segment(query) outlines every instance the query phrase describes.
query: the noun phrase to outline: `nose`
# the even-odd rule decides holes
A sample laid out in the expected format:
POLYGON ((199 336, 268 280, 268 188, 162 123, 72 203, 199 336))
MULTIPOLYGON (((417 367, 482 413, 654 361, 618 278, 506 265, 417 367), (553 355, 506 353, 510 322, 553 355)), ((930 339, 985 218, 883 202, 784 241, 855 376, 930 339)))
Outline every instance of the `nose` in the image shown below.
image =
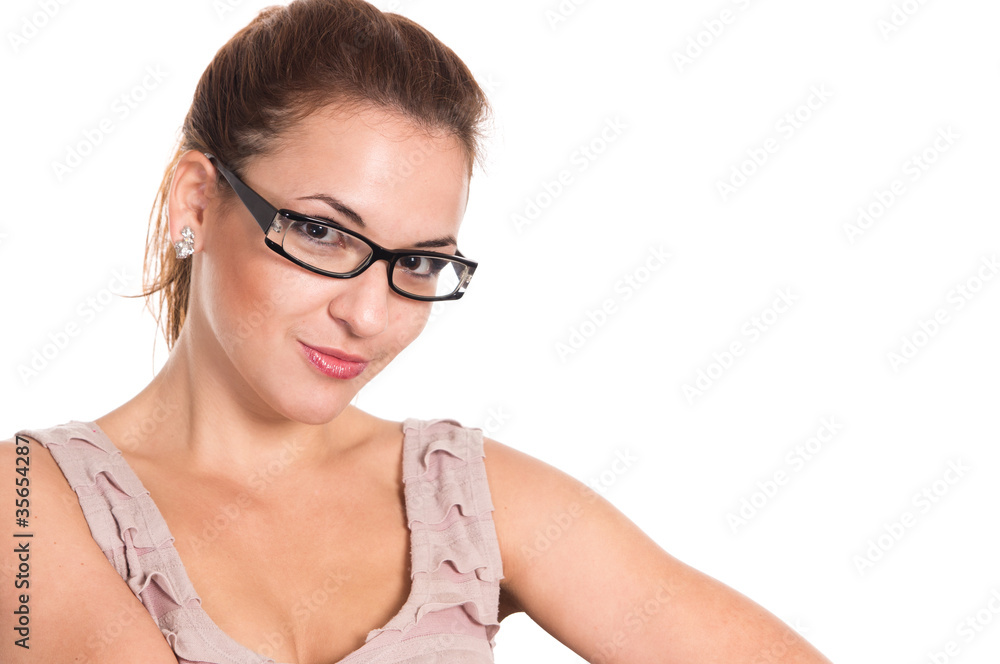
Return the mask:
POLYGON ((381 260, 373 263, 365 271, 353 278, 339 281, 337 293, 329 302, 329 311, 331 316, 347 325, 355 335, 362 337, 371 337, 384 332, 387 327, 388 317, 388 300, 392 295, 388 280, 388 264, 381 260))

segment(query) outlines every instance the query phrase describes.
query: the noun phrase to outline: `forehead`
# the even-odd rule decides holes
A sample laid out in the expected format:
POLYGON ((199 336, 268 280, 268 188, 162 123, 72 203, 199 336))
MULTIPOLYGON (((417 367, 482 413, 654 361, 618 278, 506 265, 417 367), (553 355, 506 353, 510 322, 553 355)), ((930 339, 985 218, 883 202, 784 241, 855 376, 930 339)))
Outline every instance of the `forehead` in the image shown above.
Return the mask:
POLYGON ((370 177, 376 177, 384 184, 392 184, 392 179, 401 180, 421 170, 447 171, 441 175, 465 180, 469 178, 468 159, 461 141, 444 130, 430 128, 400 113, 368 105, 331 105, 315 111, 293 125, 278 139, 275 154, 292 153, 301 161, 308 161, 310 166, 349 171, 363 166, 370 169, 366 174, 370 177))
POLYGON ((298 198, 325 194, 341 200, 363 217, 366 223, 399 240, 412 239, 414 222, 428 231, 443 231, 456 234, 468 200, 469 173, 468 158, 462 142, 450 134, 430 130, 398 113, 368 106, 330 106, 313 113, 299 121, 277 140, 267 156, 248 167, 248 172, 257 171, 254 178, 278 197, 274 204, 316 215, 324 210, 316 203, 302 203, 298 198))

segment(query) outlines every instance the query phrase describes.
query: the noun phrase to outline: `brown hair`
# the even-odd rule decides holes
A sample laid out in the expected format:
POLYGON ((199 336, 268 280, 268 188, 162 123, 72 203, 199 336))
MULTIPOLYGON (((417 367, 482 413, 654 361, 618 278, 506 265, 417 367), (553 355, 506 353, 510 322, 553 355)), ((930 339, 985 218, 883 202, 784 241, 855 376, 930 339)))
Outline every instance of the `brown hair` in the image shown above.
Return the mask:
MULTIPOLYGON (((331 104, 368 104, 398 112, 427 130, 446 131, 461 141, 467 153, 470 173, 480 158, 481 129, 490 112, 486 96, 462 60, 427 30, 403 16, 383 12, 361 0, 295 0, 287 6, 269 6, 219 50, 200 78, 174 154, 168 165, 152 208, 143 269, 144 291, 148 306, 153 310, 152 296, 159 293, 158 324, 162 326, 169 350, 175 344, 185 319, 190 289, 191 261, 176 259, 169 235, 167 201, 175 168, 183 153, 191 149, 212 153, 237 173, 254 157, 267 153, 278 137, 304 117, 331 104)), ((229 185, 220 176, 219 185, 224 189, 229 185)))

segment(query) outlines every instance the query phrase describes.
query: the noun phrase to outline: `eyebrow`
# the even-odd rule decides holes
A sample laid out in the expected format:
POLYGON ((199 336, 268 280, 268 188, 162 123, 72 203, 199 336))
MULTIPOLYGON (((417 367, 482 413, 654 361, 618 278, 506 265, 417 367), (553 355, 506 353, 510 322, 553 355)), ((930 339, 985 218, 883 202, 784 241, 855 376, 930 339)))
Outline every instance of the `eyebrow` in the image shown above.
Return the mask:
MULTIPOLYGON (((315 194, 308 196, 301 197, 297 200, 316 200, 325 203, 334 210, 342 214, 361 228, 366 228, 367 226, 361 216, 352 209, 339 200, 331 196, 324 194, 315 194)), ((453 245, 457 247, 457 241, 454 236, 449 235, 438 238, 422 241, 411 245, 415 248, 441 248, 453 245)))
POLYGON ((454 245, 457 247, 457 240, 452 236, 444 236, 444 237, 418 242, 413 245, 413 247, 418 249, 429 248, 442 248, 454 245))
POLYGON ((331 208, 347 217, 357 225, 362 228, 367 227, 360 215, 339 200, 326 194, 315 194, 313 195, 300 197, 298 200, 317 200, 325 203, 331 208))

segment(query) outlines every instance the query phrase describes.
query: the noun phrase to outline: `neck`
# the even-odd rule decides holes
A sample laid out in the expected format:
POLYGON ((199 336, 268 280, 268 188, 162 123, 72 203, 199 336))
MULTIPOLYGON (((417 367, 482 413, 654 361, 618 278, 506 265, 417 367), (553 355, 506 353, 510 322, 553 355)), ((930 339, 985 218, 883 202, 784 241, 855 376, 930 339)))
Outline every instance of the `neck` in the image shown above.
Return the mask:
POLYGON ((183 332, 164 366, 149 384, 131 400, 97 421, 122 452, 159 463, 182 467, 192 474, 222 478, 242 485, 266 469, 279 467, 295 476, 333 466, 371 433, 371 418, 349 404, 330 422, 323 424, 305 424, 291 420, 268 407, 233 369, 221 348, 215 351, 197 350, 183 332))

